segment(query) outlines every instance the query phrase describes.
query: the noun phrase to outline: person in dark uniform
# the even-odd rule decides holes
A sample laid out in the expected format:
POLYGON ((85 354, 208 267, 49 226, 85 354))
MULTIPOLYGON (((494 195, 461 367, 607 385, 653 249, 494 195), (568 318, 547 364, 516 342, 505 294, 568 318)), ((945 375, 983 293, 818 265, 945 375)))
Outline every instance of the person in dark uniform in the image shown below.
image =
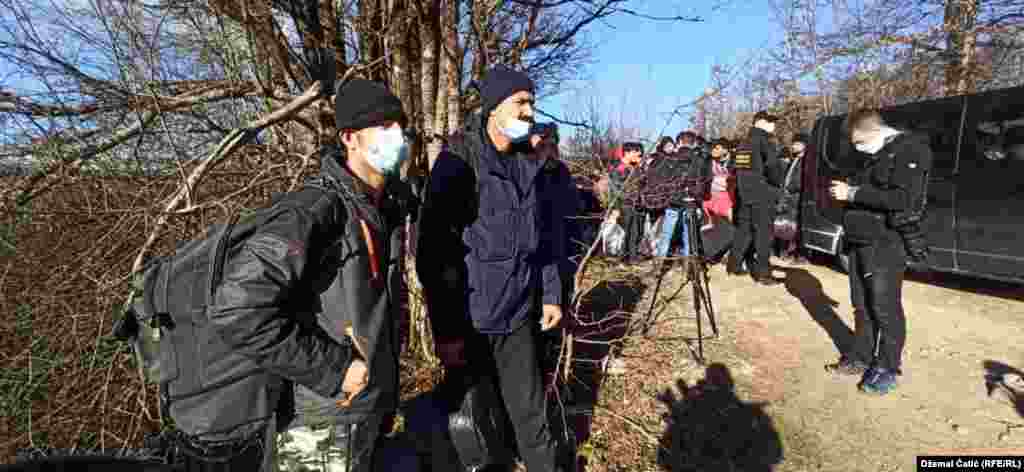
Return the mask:
POLYGON ((855 309, 854 341, 837 363, 825 366, 831 373, 862 376, 859 388, 862 392, 883 395, 893 390, 901 373, 901 358, 906 336, 906 321, 901 298, 901 290, 909 247, 914 255, 913 244, 908 245, 901 229, 906 226, 903 222, 919 219, 925 196, 927 174, 933 163, 928 137, 899 131, 886 125, 878 112, 870 110, 851 114, 847 121, 851 140, 858 151, 868 156, 866 165, 848 182, 833 181, 830 192, 834 199, 847 203, 843 224, 850 265, 851 298, 855 309))
MULTIPOLYGON (((776 216, 783 216, 797 222, 799 218, 799 204, 802 187, 802 163, 809 138, 807 134, 799 132, 793 135, 789 148, 789 152, 778 160, 776 175, 780 179, 783 195, 780 199, 777 207, 776 216)), ((798 227, 795 236, 791 239, 776 238, 775 243, 776 255, 792 266, 804 265, 807 261, 802 255, 799 237, 799 229, 798 227)))
POLYGON ((770 141, 770 136, 774 131, 777 118, 762 111, 755 114, 754 123, 747 140, 737 148, 733 163, 737 179, 737 207, 735 216, 737 232, 727 265, 727 273, 734 275, 744 274, 740 266, 747 258, 752 245, 756 253, 756 262, 749 265, 755 281, 763 285, 776 285, 781 283, 772 276, 770 262, 772 239, 772 223, 776 202, 780 194, 775 173, 778 150, 770 141))

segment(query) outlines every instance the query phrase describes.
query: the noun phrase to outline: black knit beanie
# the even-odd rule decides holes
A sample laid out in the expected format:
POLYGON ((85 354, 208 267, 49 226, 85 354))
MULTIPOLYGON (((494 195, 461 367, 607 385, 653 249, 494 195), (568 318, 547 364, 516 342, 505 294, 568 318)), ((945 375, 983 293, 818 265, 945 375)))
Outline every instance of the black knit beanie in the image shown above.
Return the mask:
POLYGON ((404 126, 406 122, 406 117, 400 100, 382 84, 364 79, 356 79, 338 85, 335 101, 335 109, 336 126, 338 130, 350 129, 357 130, 381 125, 390 121, 398 121, 404 126))
POLYGON ((506 99, 518 92, 525 91, 534 92, 535 88, 533 81, 524 73, 510 68, 504 65, 497 65, 486 73, 480 85, 480 92, 482 104, 482 117, 485 121, 494 109, 506 99))

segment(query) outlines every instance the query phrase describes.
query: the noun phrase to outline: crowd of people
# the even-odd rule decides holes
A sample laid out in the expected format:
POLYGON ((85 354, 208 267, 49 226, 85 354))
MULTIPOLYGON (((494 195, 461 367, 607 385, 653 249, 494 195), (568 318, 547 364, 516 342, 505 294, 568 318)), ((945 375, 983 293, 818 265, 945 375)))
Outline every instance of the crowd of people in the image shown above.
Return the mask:
POLYGON ((675 137, 661 137, 651 153, 646 155, 640 142, 626 142, 614 149, 608 173, 595 187, 609 207, 609 218, 602 227, 601 236, 614 242, 604 241, 605 253, 622 257, 625 263, 631 264, 658 257, 681 256, 701 256, 710 264, 718 263, 729 252, 728 273, 738 275, 750 273, 759 283, 771 285, 779 282, 770 275, 768 258, 773 254, 796 266, 805 262, 798 240, 797 209, 801 187, 801 166, 808 139, 807 134, 797 133, 791 137, 789 146, 783 149, 776 145, 773 135, 777 117, 765 112, 755 114, 748 138, 738 142, 723 138, 708 140, 692 131, 682 131, 675 137), (701 254, 695 241, 691 241, 691 221, 700 224, 701 254))
MULTIPOLYGON (((400 100, 383 84, 363 79, 346 80, 335 90, 336 141, 323 147, 320 176, 266 209, 216 234, 224 235, 207 246, 193 244, 146 270, 130 300, 127 320, 159 329, 158 351, 142 358, 160 358, 161 411, 175 423, 172 436, 190 471, 353 471, 404 470, 392 465, 397 455, 382 448, 399 409, 400 335, 406 266, 402 254, 405 222, 416 219, 415 258, 437 354, 444 369, 443 386, 491 385, 508 419, 511 444, 480 444, 492 439, 483 434, 439 435, 427 471, 472 470, 496 450, 508 445, 531 472, 574 471, 576 455, 554 432, 542 348, 561 323, 573 289, 573 241, 580 239, 581 226, 570 223, 582 210, 576 185, 559 153, 557 134, 534 124, 534 83, 524 72, 496 65, 479 82, 481 110, 448 140, 421 186, 408 177, 408 115, 400 100)), ((795 208, 806 136, 797 134, 781 160, 772 138, 777 118, 762 111, 755 116, 748 137, 737 144, 721 138, 709 142, 692 131, 660 139, 649 156, 639 143, 624 143, 603 185, 612 223, 624 232, 622 255, 627 261, 681 255, 721 261, 728 251, 730 274, 750 273, 760 284, 776 284, 768 264, 774 236, 781 256, 797 259, 795 208)), ((892 166, 892 155, 925 156, 927 151, 871 114, 851 120, 854 145, 886 166, 870 166, 861 180, 833 185, 833 198, 847 202, 860 219, 849 223, 858 267, 851 277, 857 315, 857 351, 845 353, 832 371, 863 374, 862 389, 889 392, 899 371, 904 334, 899 292, 904 254, 899 233, 877 219, 883 210, 896 215, 921 196, 920 177, 930 163, 924 158, 892 166)), ((442 411, 459 410, 467 388, 453 388, 442 411)), ((439 428, 447 432, 448 417, 442 417, 439 428)))

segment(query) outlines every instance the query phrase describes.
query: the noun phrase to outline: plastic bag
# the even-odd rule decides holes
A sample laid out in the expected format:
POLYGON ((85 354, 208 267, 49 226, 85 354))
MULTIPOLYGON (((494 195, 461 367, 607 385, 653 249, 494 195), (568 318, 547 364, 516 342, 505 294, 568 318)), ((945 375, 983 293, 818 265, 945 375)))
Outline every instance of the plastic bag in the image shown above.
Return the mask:
POLYGON ((621 255, 626 237, 626 231, 614 221, 608 220, 602 224, 600 235, 604 245, 604 253, 611 255, 621 255))
POLYGON ((462 378, 468 385, 456 411, 449 414, 448 423, 448 430, 459 458, 466 470, 473 472, 495 465, 510 465, 514 463, 515 451, 514 428, 501 401, 494 378, 488 376, 474 379, 462 378))

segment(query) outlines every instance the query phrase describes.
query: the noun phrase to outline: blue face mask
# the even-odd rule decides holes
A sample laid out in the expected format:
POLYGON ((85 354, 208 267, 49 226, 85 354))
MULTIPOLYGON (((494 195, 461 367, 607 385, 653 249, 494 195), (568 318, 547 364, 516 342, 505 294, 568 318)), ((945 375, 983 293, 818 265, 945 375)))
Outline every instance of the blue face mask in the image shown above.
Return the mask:
POLYGON ((369 146, 367 154, 368 163, 383 175, 392 175, 398 173, 403 163, 408 159, 409 153, 408 145, 400 128, 389 128, 383 131, 377 130, 375 134, 375 142, 369 146))
POLYGON ((517 119, 511 119, 501 131, 507 137, 513 142, 520 142, 528 139, 531 127, 531 123, 517 119))

